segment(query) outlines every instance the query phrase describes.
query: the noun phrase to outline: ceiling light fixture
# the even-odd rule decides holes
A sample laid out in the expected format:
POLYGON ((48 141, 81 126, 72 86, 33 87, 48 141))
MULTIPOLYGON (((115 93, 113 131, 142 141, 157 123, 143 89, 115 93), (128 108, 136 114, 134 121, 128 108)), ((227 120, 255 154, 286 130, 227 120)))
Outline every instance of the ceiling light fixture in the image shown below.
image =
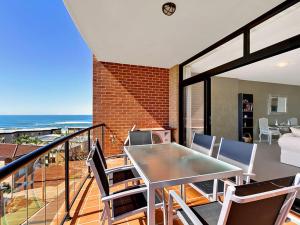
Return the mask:
POLYGON ((287 66, 288 64, 288 62, 280 62, 276 65, 281 68, 282 68, 287 66))
POLYGON ((176 4, 171 2, 168 2, 162 5, 162 10, 165 15, 169 16, 173 15, 176 10, 176 4))

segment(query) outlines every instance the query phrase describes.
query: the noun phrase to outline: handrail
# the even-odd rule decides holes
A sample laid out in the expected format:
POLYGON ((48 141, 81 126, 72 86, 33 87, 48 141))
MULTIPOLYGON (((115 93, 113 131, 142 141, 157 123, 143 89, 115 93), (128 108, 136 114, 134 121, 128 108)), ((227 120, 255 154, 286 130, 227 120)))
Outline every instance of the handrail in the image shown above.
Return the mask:
POLYGON ((31 162, 59 145, 64 143, 69 140, 83 133, 94 129, 99 127, 103 127, 106 125, 103 123, 101 123, 78 131, 69 135, 62 137, 55 141, 51 143, 39 148, 34 151, 19 158, 4 166, 4 167, 0 168, 0 181, 4 179, 10 175, 14 172, 30 163, 31 162))

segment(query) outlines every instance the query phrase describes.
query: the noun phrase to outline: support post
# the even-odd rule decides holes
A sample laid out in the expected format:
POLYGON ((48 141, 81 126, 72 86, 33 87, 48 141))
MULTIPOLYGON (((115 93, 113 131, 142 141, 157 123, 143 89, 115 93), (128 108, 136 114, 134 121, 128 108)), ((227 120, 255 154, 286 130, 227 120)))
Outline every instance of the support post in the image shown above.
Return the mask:
POLYGON ((104 153, 105 153, 105 126, 102 125, 101 128, 101 134, 102 132, 101 136, 102 134, 101 140, 102 146, 101 146, 104 153))
POLYGON ((70 207, 69 190, 69 141, 66 141, 65 144, 65 206, 66 216, 66 220, 70 220, 71 219, 70 212, 70 207))
MULTIPOLYGON (((91 135, 90 137, 91 133, 89 129, 88 131, 88 152, 92 151, 91 150, 91 135)), ((91 170, 89 166, 88 167, 88 177, 91 178, 91 170)))

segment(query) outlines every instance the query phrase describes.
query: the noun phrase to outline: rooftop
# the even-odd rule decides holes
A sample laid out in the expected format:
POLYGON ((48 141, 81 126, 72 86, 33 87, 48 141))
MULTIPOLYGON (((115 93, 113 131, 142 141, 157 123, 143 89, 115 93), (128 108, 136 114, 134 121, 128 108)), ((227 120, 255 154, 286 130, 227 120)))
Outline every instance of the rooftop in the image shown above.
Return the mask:
POLYGON ((20 157, 33 151, 39 148, 41 146, 28 145, 24 145, 10 144, 0 143, 0 159, 14 159, 20 157))

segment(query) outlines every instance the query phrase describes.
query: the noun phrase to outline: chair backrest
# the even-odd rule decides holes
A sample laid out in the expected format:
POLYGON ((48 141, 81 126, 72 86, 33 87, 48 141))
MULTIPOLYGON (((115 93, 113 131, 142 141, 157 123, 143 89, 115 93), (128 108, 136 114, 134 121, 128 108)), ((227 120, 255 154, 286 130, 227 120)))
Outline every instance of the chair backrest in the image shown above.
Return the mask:
MULTIPOLYGON (((124 146, 128 146, 129 144, 129 133, 128 136, 126 138, 124 142, 124 146)), ((136 129, 136 125, 134 124, 132 128, 131 127, 130 131, 134 131, 136 129)))
POLYGON ((290 125, 294 126, 298 126, 298 119, 296 118, 290 118, 289 121, 290 121, 290 125))
MULTIPOLYGON (((221 141, 217 158, 222 161, 226 162, 241 168, 243 169, 244 173, 252 173, 254 161, 256 153, 257 144, 253 144, 242 142, 221 138, 221 141)), ((250 179, 251 178, 247 178, 249 183, 250 179)))
POLYGON ((95 148, 101 158, 101 160, 105 169, 106 169, 108 168, 106 160, 104 154, 102 150, 102 148, 98 139, 96 139, 95 144, 95 148))
POLYGON ((141 145, 152 144, 152 132, 150 131, 129 131, 129 145, 141 145))
POLYGON ((196 131, 193 136, 192 144, 191 145, 191 149, 195 150, 207 155, 212 156, 213 151, 213 147, 215 142, 216 137, 214 136, 205 135, 200 133, 196 133, 196 131))
POLYGON ((254 183, 235 187, 231 186, 226 193, 219 220, 219 224, 236 225, 240 224, 247 225, 282 225, 295 199, 297 192, 300 188, 299 181, 299 174, 296 176, 267 181, 254 183))
POLYGON ((268 118, 260 118, 259 121, 259 130, 262 131, 268 131, 269 129, 269 127, 268 118))
POLYGON ((95 178, 100 191, 102 197, 110 195, 109 194, 109 185, 107 176, 99 155, 97 151, 95 146, 93 146, 88 156, 87 161, 90 166, 95 178))

